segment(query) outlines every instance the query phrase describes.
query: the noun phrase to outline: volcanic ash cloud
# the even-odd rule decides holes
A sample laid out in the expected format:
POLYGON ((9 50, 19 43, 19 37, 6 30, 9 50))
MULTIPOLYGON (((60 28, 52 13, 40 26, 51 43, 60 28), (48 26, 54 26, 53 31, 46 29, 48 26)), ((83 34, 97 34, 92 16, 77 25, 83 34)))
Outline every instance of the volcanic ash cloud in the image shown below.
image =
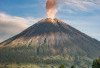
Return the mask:
POLYGON ((48 18, 54 18, 55 14, 57 13, 57 9, 55 8, 57 3, 57 0, 47 0, 46 7, 47 11, 48 9, 47 14, 48 18))

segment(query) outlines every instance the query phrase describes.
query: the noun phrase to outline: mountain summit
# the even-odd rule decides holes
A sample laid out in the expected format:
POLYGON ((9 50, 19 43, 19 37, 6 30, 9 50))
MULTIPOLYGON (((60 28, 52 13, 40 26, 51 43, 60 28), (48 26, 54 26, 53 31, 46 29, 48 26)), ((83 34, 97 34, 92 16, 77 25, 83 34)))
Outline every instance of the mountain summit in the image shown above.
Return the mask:
POLYGON ((0 62, 29 62, 38 63, 51 64, 55 62, 58 64, 63 63, 67 64, 66 63, 66 61, 69 61, 69 63, 78 64, 79 61, 84 61, 84 63, 90 62, 90 59, 97 58, 99 55, 100 57, 100 42, 90 37, 74 28, 67 24, 66 24, 60 20, 55 18, 56 19, 46 18, 41 20, 35 24, 31 26, 19 34, 5 41, 0 44, 0 62), (80 58, 81 60, 79 60, 80 58))

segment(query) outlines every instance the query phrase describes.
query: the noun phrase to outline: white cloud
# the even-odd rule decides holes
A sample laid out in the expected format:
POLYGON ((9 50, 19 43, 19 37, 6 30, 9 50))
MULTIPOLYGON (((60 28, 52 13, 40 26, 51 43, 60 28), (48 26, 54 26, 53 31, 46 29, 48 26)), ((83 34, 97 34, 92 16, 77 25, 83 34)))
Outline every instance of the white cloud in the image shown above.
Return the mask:
MULTIPOLYGON (((99 8, 100 10, 100 0, 61 0, 64 2, 63 7, 65 7, 65 5, 67 9, 65 9, 69 11, 70 8, 71 13, 72 11, 71 10, 76 11, 80 10, 83 11, 87 11, 97 9, 99 8)), ((61 10, 63 10, 62 8, 61 10)))
POLYGON ((16 16, 11 16, 4 13, 0 13, 0 42, 5 40, 19 33, 30 26, 31 25, 37 22, 39 20, 31 17, 29 17, 25 18, 16 16))

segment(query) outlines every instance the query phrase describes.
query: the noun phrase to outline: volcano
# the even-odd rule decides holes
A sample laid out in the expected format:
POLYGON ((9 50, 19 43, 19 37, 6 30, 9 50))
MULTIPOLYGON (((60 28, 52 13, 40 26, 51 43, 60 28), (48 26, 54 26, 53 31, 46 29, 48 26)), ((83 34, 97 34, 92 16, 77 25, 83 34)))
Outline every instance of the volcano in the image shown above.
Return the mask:
POLYGON ((81 63, 91 65, 91 63, 92 59, 97 58, 99 55, 100 57, 100 42, 93 38, 92 38, 85 34, 81 32, 67 24, 66 24, 60 20, 56 18, 55 19, 47 18, 41 20, 35 24, 31 26, 22 32, 15 36, 1 43, 0 44, 0 63, 10 63, 14 62, 23 63, 47 64, 56 65, 64 63, 65 64, 68 66, 70 66, 70 64, 74 64, 79 66, 81 63))

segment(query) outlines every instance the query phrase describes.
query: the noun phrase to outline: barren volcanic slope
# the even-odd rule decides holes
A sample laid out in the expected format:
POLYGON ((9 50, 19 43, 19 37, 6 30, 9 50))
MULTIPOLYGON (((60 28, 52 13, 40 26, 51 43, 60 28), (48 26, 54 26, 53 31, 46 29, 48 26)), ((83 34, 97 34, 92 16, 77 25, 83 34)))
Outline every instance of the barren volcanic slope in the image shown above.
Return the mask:
POLYGON ((43 19, 37 23, 33 25, 19 34, 5 41, 0 44, 0 63, 8 63, 15 62, 24 63, 22 62, 30 63, 34 63, 41 64, 39 63, 46 64, 60 64, 65 63, 63 64, 69 65, 73 63, 74 64, 79 65, 83 63, 84 64, 90 64, 91 59, 96 58, 99 56, 100 56, 100 42, 92 38, 81 32, 59 20, 55 18, 56 19, 52 19, 48 18, 47 19, 43 19))

